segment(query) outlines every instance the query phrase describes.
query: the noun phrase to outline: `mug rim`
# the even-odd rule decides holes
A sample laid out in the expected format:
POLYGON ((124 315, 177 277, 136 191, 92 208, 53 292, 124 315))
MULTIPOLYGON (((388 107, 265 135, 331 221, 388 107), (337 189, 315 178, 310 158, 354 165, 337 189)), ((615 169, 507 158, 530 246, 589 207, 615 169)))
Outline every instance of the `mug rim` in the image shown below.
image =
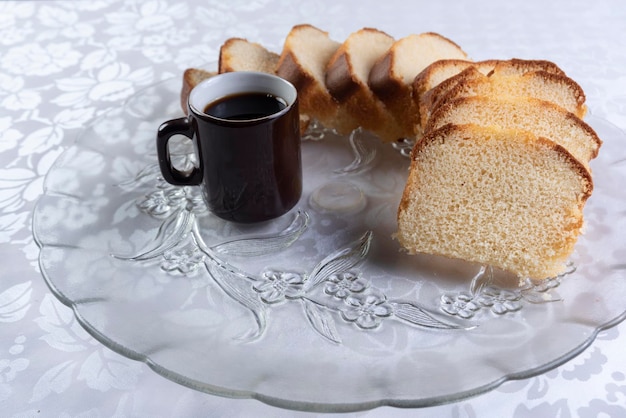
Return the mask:
POLYGON ((191 91, 188 98, 187 103, 190 113, 197 117, 207 120, 218 122, 222 124, 242 125, 276 119, 290 111, 298 103, 298 97, 297 90, 291 82, 276 75, 257 71, 236 71, 225 73, 217 74, 198 83, 191 91), (233 87, 226 93, 210 96, 207 100, 203 100, 203 107, 222 98, 240 93, 268 93, 282 98, 286 103, 286 107, 277 112, 257 118, 249 119, 230 119, 222 118, 208 114, 194 104, 197 95, 220 84, 227 83, 225 82, 233 83, 233 87), (282 94, 275 93, 266 89, 248 89, 240 84, 235 84, 237 80, 243 79, 263 79, 269 83, 273 83, 277 91, 281 87, 289 89, 289 97, 285 98, 282 94))

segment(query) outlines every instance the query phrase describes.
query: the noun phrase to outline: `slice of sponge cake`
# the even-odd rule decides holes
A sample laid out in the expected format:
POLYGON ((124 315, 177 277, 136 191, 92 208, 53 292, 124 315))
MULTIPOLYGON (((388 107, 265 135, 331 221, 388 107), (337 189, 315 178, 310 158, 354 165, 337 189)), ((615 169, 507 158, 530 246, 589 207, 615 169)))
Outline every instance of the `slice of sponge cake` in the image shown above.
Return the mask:
POLYGON ((547 72, 542 71, 532 71, 521 74, 504 73, 493 71, 487 76, 475 72, 470 76, 457 82, 430 110, 431 114, 439 106, 446 101, 461 97, 476 96, 480 95, 495 97, 501 96, 524 97, 531 97, 551 102, 573 113, 580 118, 584 117, 586 110, 584 91, 577 83, 567 76, 547 72))
POLYGON ((415 127, 419 121, 418 106, 412 98, 413 80, 422 70, 434 62, 443 59, 466 59, 467 55, 456 43, 436 33, 427 32, 419 34, 413 34, 397 40, 381 58, 374 64, 369 74, 368 85, 372 90, 391 112, 395 118, 396 123, 402 128, 402 137, 415 137, 415 127))
POLYGON ((397 239, 409 252, 435 254, 494 266, 513 273, 521 278, 542 279, 555 276, 562 273, 583 225, 583 207, 592 190, 592 181, 588 170, 564 148, 547 139, 535 136, 531 132, 473 125, 447 125, 426 134, 413 150, 409 176, 398 211, 398 226, 397 239))
POLYGON ((274 73, 280 56, 274 52, 267 50, 263 45, 240 38, 230 38, 221 45, 218 66, 218 72, 222 73, 238 71, 259 71, 272 74, 274 73))
POLYGON ((425 130, 427 132, 448 124, 475 124, 510 129, 527 130, 532 132, 536 135, 550 139, 567 149, 570 153, 588 168, 589 161, 596 157, 602 142, 593 129, 586 123, 572 113, 550 102, 528 97, 521 97, 515 98, 503 96, 499 97, 474 96, 472 97, 461 97, 450 101, 441 106, 431 115, 425 130))
POLYGON ((503 76, 518 76, 529 72, 540 71, 565 76, 564 72, 554 63, 544 60, 531 60, 511 59, 509 60, 486 60, 473 63, 460 60, 444 60, 438 61, 429 66, 416 77, 413 84, 414 92, 413 100, 418 103, 421 127, 424 128, 431 112, 445 95, 461 81, 468 83, 472 78, 481 80, 493 73, 503 76))
POLYGON ((359 127, 370 130, 386 141, 394 141, 400 138, 401 133, 392 115, 379 98, 374 95, 367 83, 368 77, 372 67, 379 58, 385 54, 394 42, 393 38, 384 32, 370 28, 363 28, 349 35, 330 60, 326 69, 325 82, 328 89, 339 104, 339 111, 337 121, 340 133, 347 133, 359 127))
POLYGON ((298 89, 300 113, 307 115, 329 128, 334 128, 336 124, 336 117, 338 109, 338 103, 331 95, 325 85, 326 65, 341 44, 331 39, 328 33, 308 24, 295 25, 286 37, 280 57, 276 67, 276 74, 292 83, 298 89))

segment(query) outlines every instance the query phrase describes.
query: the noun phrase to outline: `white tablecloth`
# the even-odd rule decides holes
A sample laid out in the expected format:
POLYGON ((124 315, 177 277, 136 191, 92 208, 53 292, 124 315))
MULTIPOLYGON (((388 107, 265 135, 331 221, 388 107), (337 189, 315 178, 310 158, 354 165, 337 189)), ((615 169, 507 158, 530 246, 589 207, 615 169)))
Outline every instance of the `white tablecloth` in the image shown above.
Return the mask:
MULTIPOLYGON (((584 88, 590 112, 626 130, 626 7, 610 0, 516 1, 366 0, 353 1, 225 0, 181 1, 168 0, 93 0, 85 1, 0 1, 0 416, 125 417, 258 416, 269 417, 316 416, 312 413, 287 411, 248 399, 227 399, 191 390, 159 376, 143 364, 120 356, 97 342, 77 323, 70 310, 54 298, 41 277, 37 264, 38 248, 32 237, 31 213, 42 190, 43 179, 54 161, 74 140, 85 124, 143 87, 179 74, 186 68, 216 60, 220 44, 229 37, 245 37, 278 52, 291 26, 307 22, 329 31, 332 38, 340 40, 361 27, 376 27, 397 38, 413 33, 436 31, 454 40, 475 60, 491 58, 532 58, 553 60, 584 88)), ((491 392, 469 399, 417 411, 384 407, 348 415, 356 416, 509 417, 571 417, 626 416, 626 323, 601 332, 595 342, 581 354, 549 372, 528 379, 506 382, 491 392)))

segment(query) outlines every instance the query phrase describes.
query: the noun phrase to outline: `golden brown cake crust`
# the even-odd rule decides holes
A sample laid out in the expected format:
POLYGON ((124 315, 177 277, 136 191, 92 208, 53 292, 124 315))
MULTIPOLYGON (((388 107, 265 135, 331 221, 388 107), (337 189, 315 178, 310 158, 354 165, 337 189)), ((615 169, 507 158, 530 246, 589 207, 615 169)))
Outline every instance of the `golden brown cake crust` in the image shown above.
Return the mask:
POLYGON ((308 73, 301 71, 301 68, 292 52, 288 51, 281 55, 276 71, 277 75, 290 81, 295 86, 298 91, 302 90, 306 90, 315 84, 315 79, 308 73))
MULTIPOLYGON (((537 143, 545 145, 547 147, 551 148, 558 153, 562 154, 571 166, 572 170, 576 171, 580 178, 584 179, 583 184, 585 185, 580 196, 579 201, 581 211, 585 203, 591 195, 593 191, 593 179, 589 170, 564 147, 545 137, 537 137, 537 143)), ((578 227, 582 227, 583 220, 581 216, 578 227)))
POLYGON ((390 69, 394 66, 395 54, 386 54, 375 64, 370 73, 368 82, 369 86, 376 95, 383 100, 396 97, 402 90, 410 88, 396 78, 389 76, 390 69))
POLYGON ((328 64, 326 71, 325 83, 331 95, 339 102, 344 102, 357 92, 361 86, 357 81, 353 75, 354 73, 350 60, 348 59, 346 50, 343 46, 328 64))

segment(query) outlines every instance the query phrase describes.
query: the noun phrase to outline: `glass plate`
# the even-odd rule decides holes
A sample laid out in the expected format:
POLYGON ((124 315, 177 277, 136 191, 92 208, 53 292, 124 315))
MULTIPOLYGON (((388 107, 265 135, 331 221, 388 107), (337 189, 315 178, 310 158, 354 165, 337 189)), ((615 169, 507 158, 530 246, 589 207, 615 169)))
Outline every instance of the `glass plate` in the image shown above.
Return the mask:
MULTIPOLYGON (((546 371, 570 359, 590 345, 599 331, 623 321, 626 309, 625 246, 626 150, 622 131, 593 115, 588 120, 605 142, 598 158, 592 162, 596 190, 585 208, 586 232, 577 244, 568 273, 539 283, 509 286, 511 277, 494 269, 437 257, 405 255, 393 238, 397 208, 407 174, 409 142, 386 146, 363 131, 344 138, 312 126, 303 141, 304 194, 296 209, 274 221, 251 227, 224 222, 207 213, 196 188, 170 186, 159 179, 154 136, 160 122, 181 115, 178 98, 180 80, 174 79, 146 88, 118 108, 95 120, 53 166, 46 179, 45 191, 34 212, 34 235, 41 248, 40 263, 47 284, 61 301, 72 308, 80 323, 99 341, 122 355, 145 362, 160 375, 194 389, 229 397, 254 398, 279 407, 319 411, 351 411, 384 405, 419 407, 454 401, 490 390, 507 380, 524 378, 546 371)), ((180 139, 173 152, 179 167, 194 163, 189 142, 180 139)))

